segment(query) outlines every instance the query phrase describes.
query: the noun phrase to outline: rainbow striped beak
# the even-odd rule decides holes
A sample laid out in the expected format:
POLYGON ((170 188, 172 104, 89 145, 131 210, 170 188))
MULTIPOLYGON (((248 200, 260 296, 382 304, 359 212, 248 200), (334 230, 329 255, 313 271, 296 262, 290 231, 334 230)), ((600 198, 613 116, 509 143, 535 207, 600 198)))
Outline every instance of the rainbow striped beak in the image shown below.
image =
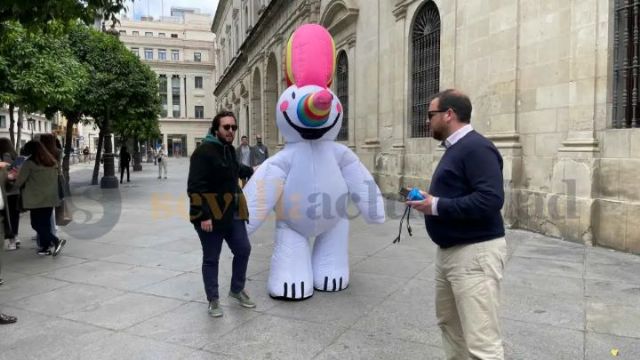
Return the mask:
POLYGON ((333 95, 328 90, 324 89, 317 92, 305 95, 298 103, 297 112, 298 118, 302 124, 308 127, 315 128, 322 126, 328 121, 331 110, 333 95))

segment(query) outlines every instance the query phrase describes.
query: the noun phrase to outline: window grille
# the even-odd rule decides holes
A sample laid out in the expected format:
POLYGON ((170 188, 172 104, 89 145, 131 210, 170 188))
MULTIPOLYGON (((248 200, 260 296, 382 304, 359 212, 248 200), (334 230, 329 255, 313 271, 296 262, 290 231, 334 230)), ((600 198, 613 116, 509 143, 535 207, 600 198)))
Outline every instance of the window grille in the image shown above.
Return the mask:
POLYGON ((438 9, 433 2, 429 1, 421 8, 416 16, 412 31, 412 67, 411 72, 412 104, 410 122, 410 137, 428 137, 432 135, 427 123, 427 114, 430 98, 439 91, 440 49, 440 32, 441 24, 438 9))
POLYGON ((348 79, 349 75, 348 70, 348 59, 346 53, 343 51, 338 54, 337 65, 336 80, 337 95, 342 105, 343 111, 342 124, 336 140, 343 141, 348 140, 348 112, 349 114, 348 79))
POLYGON ((613 101, 613 128, 640 128, 640 113, 639 96, 640 68, 639 54, 640 42, 640 0, 615 0, 615 22, 614 45, 614 78, 613 101))

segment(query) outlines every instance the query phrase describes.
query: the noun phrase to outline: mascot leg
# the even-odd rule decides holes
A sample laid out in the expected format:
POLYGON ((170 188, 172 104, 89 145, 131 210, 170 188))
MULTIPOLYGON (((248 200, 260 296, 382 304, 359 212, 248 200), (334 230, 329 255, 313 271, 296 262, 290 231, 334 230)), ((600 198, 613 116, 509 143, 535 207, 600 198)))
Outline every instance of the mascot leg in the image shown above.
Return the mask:
POLYGON ((348 246, 349 223, 348 219, 341 218, 334 227, 318 236, 315 241, 313 251, 312 258, 314 277, 314 286, 316 290, 333 292, 346 289, 349 283, 349 269, 348 246))
POLYGON ((274 251, 271 260, 271 265, 268 283, 268 288, 270 296, 278 299, 301 300, 311 297, 313 294, 313 278, 311 265, 309 241, 300 234, 288 227, 284 222, 278 221, 276 227, 276 238, 274 246, 274 251))

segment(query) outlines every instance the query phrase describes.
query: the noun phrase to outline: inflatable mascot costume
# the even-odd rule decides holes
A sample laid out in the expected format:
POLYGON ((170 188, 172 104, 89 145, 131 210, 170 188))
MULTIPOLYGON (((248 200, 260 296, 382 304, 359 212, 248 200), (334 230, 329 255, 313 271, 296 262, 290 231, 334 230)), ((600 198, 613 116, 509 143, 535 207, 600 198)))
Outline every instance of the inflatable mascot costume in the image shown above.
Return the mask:
POLYGON ((383 223, 385 219, 383 198, 370 173, 349 148, 334 141, 341 127, 343 108, 338 99, 329 88, 335 67, 335 49, 332 37, 324 27, 308 24, 298 28, 288 41, 286 60, 286 76, 289 86, 279 98, 276 111, 277 125, 285 141, 285 147, 259 167, 244 189, 248 204, 250 217, 247 225, 248 233, 253 233, 264 221, 271 210, 277 208, 276 236, 267 289, 271 297, 283 299, 302 300, 312 296, 314 289, 330 292, 344 290, 349 284, 349 270, 348 247, 349 223, 346 206, 350 197, 368 223, 383 223), (311 251, 309 238, 316 238, 311 251))

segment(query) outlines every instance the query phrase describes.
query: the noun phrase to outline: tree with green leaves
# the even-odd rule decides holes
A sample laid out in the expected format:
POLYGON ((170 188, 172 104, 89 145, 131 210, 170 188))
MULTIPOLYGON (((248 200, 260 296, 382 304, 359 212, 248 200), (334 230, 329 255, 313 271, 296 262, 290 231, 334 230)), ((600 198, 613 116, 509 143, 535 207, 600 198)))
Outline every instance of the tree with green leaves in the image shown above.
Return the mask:
POLYGON ((0 4, 0 23, 11 20, 19 23, 29 28, 36 28, 47 24, 51 21, 60 21, 65 23, 69 21, 81 20, 87 24, 93 24, 96 19, 108 19, 115 23, 117 20, 116 15, 126 9, 127 0, 3 0, 0 4))
POLYGON ((10 133, 11 141, 16 145, 20 144, 20 130, 22 126, 22 112, 43 112, 52 106, 63 107, 73 103, 76 96, 82 87, 87 78, 86 68, 81 64, 72 52, 67 38, 62 31, 60 24, 50 23, 43 29, 28 31, 17 22, 8 22, 3 24, 5 28, 0 44, 0 99, 0 103, 9 105, 10 121, 10 133), (13 110, 16 106, 20 109, 18 121, 18 135, 17 140, 14 134, 15 119, 13 110))
POLYGON ((83 118, 90 117, 99 129, 98 150, 91 184, 97 184, 103 143, 107 148, 107 153, 111 152, 111 142, 103 138, 112 131, 124 137, 137 138, 147 135, 151 129, 157 128, 157 123, 160 111, 157 77, 149 67, 141 63, 140 59, 127 49, 116 36, 100 32, 82 25, 70 27, 68 36, 74 54, 87 68, 89 79, 78 101, 68 108, 62 109, 70 124, 79 122, 83 118))

